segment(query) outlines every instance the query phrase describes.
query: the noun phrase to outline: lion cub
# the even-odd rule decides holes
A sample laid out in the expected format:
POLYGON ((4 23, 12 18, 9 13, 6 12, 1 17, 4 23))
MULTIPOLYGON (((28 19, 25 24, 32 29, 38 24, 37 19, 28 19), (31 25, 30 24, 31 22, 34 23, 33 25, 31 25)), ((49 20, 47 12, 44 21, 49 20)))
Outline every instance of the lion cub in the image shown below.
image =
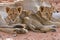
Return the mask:
POLYGON ((21 15, 22 8, 20 7, 6 7, 6 11, 8 16, 5 18, 5 19, 9 26, 11 24, 21 23, 22 21, 19 17, 20 13, 21 15))
POLYGON ((46 19, 44 21, 41 22, 45 25, 46 24, 46 25, 50 25, 51 23, 52 25, 56 25, 56 27, 59 27, 60 26, 60 22, 55 19, 52 16, 54 11, 55 11, 55 8, 52 6, 51 7, 44 7, 44 6, 41 6, 39 12, 37 12, 37 15, 40 16, 41 18, 46 19), (41 15, 39 15, 40 13, 41 15), (45 21, 46 20, 46 21, 45 21))
POLYGON ((34 32, 47 32, 53 30, 51 29, 55 30, 54 27, 54 25, 48 25, 50 26, 46 25, 47 26, 40 24, 42 23, 38 21, 41 21, 37 18, 40 18, 35 15, 37 14, 32 14, 33 12, 32 11, 24 10, 23 9, 21 16, 20 14, 20 18, 24 21, 22 23, 26 24, 26 26, 27 24, 26 29, 30 30, 34 32), (43 31, 43 29, 44 29, 44 30, 43 31))
POLYGON ((52 32, 57 31, 55 29, 55 25, 43 25, 38 21, 28 17, 26 17, 24 18, 24 22, 27 26, 27 30, 28 29, 34 32, 43 32, 54 31, 52 32))
POLYGON ((19 17, 21 13, 22 9, 21 7, 13 7, 15 8, 6 7, 6 11, 8 15, 5 19, 6 22, 8 26, 3 27, 3 29, 1 26, 0 31, 2 31, 8 33, 12 33, 12 34, 14 33, 21 34, 29 32, 25 29, 26 26, 21 23, 22 21, 19 17))

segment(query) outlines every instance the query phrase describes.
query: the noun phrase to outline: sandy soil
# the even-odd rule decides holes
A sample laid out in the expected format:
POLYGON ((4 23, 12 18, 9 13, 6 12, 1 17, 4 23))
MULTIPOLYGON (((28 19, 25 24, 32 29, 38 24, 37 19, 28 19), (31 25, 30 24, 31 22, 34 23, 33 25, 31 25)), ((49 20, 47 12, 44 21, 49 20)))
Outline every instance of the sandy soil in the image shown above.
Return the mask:
POLYGON ((60 28, 58 28, 57 27, 56 32, 54 32, 42 33, 30 32, 29 32, 25 34, 18 34, 18 36, 14 37, 13 38, 12 34, 8 34, 3 32, 0 32, 0 39, 3 38, 5 40, 7 38, 11 38, 11 40, 13 39, 14 40, 60 40, 60 28))

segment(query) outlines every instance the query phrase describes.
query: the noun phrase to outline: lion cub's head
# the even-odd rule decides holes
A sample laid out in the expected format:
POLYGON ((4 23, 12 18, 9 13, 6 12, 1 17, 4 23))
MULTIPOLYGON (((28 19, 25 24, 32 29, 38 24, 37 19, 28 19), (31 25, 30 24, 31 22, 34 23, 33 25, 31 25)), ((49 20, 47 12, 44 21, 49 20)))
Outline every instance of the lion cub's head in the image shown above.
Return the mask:
POLYGON ((47 7, 41 6, 40 8, 40 12, 50 12, 50 13, 54 12, 54 7, 53 6, 49 7, 47 7))
POLYGON ((43 14, 41 15, 49 19, 50 20, 52 16, 52 14, 54 11, 55 10, 53 6, 49 7, 47 7, 41 6, 39 11, 41 12, 39 13, 43 14))
POLYGON ((8 15, 8 17, 14 21, 16 17, 20 15, 22 10, 22 8, 20 7, 10 8, 12 7, 6 7, 6 11, 8 15))

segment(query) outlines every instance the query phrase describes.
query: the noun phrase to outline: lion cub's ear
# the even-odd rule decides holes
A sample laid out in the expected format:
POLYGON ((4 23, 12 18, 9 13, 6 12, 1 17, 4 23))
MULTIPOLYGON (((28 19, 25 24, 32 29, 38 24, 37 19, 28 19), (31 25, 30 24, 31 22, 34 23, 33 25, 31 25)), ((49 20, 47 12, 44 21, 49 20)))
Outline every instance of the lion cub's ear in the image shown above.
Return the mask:
POLYGON ((9 7, 6 7, 6 10, 7 14, 10 9, 9 7))
POLYGON ((44 8, 42 5, 40 8, 40 12, 43 12, 44 8))
POLYGON ((19 13, 23 12, 22 11, 22 7, 17 7, 19 13))

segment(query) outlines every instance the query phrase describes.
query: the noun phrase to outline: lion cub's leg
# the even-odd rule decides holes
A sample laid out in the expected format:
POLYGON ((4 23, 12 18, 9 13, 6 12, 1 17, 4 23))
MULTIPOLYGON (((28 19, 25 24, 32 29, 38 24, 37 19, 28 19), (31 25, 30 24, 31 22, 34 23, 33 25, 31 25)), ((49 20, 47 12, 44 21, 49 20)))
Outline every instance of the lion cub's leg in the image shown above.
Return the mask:
POLYGON ((17 36, 17 34, 15 30, 15 28, 0 28, 0 31, 3 32, 10 34, 14 35, 12 36, 17 36))
POLYGON ((39 22, 28 17, 26 17, 24 18, 24 22, 27 26, 27 29, 29 29, 36 32, 37 30, 35 29, 39 27, 39 31, 40 30, 40 26, 41 26, 39 22))
POLYGON ((56 25, 56 28, 59 28, 60 26, 60 22, 55 22, 51 21, 51 24, 56 25))
POLYGON ((24 34, 28 32, 27 28, 26 30, 26 25, 24 24, 15 24, 14 23, 13 28, 17 28, 16 29, 17 34, 24 34))
POLYGON ((28 32, 26 29, 22 28, 0 28, 0 31, 3 32, 11 34, 13 34, 13 36, 17 36, 17 34, 24 34, 28 32))
POLYGON ((18 24, 14 25, 16 24, 12 25, 12 27, 7 27, 3 28, 5 27, 0 27, 0 31, 3 32, 13 34, 13 37, 15 35, 16 36, 18 34, 24 34, 28 32, 28 31, 29 30, 25 29, 25 25, 21 24, 22 25, 18 24))
POLYGON ((55 30, 54 27, 55 29, 55 25, 51 26, 53 25, 48 25, 50 26, 46 25, 46 26, 41 24, 39 21, 32 19, 28 18, 30 17, 26 17, 24 18, 24 22, 28 27, 26 28, 30 28, 30 30, 37 32, 46 32, 50 31, 55 30))
POLYGON ((45 25, 41 28, 41 32, 45 32, 44 33, 51 31, 52 32, 56 32, 55 25, 45 25))
POLYGON ((15 33, 14 29, 15 31, 15 28, 0 28, 0 31, 7 33, 11 33, 11 34, 15 33))

